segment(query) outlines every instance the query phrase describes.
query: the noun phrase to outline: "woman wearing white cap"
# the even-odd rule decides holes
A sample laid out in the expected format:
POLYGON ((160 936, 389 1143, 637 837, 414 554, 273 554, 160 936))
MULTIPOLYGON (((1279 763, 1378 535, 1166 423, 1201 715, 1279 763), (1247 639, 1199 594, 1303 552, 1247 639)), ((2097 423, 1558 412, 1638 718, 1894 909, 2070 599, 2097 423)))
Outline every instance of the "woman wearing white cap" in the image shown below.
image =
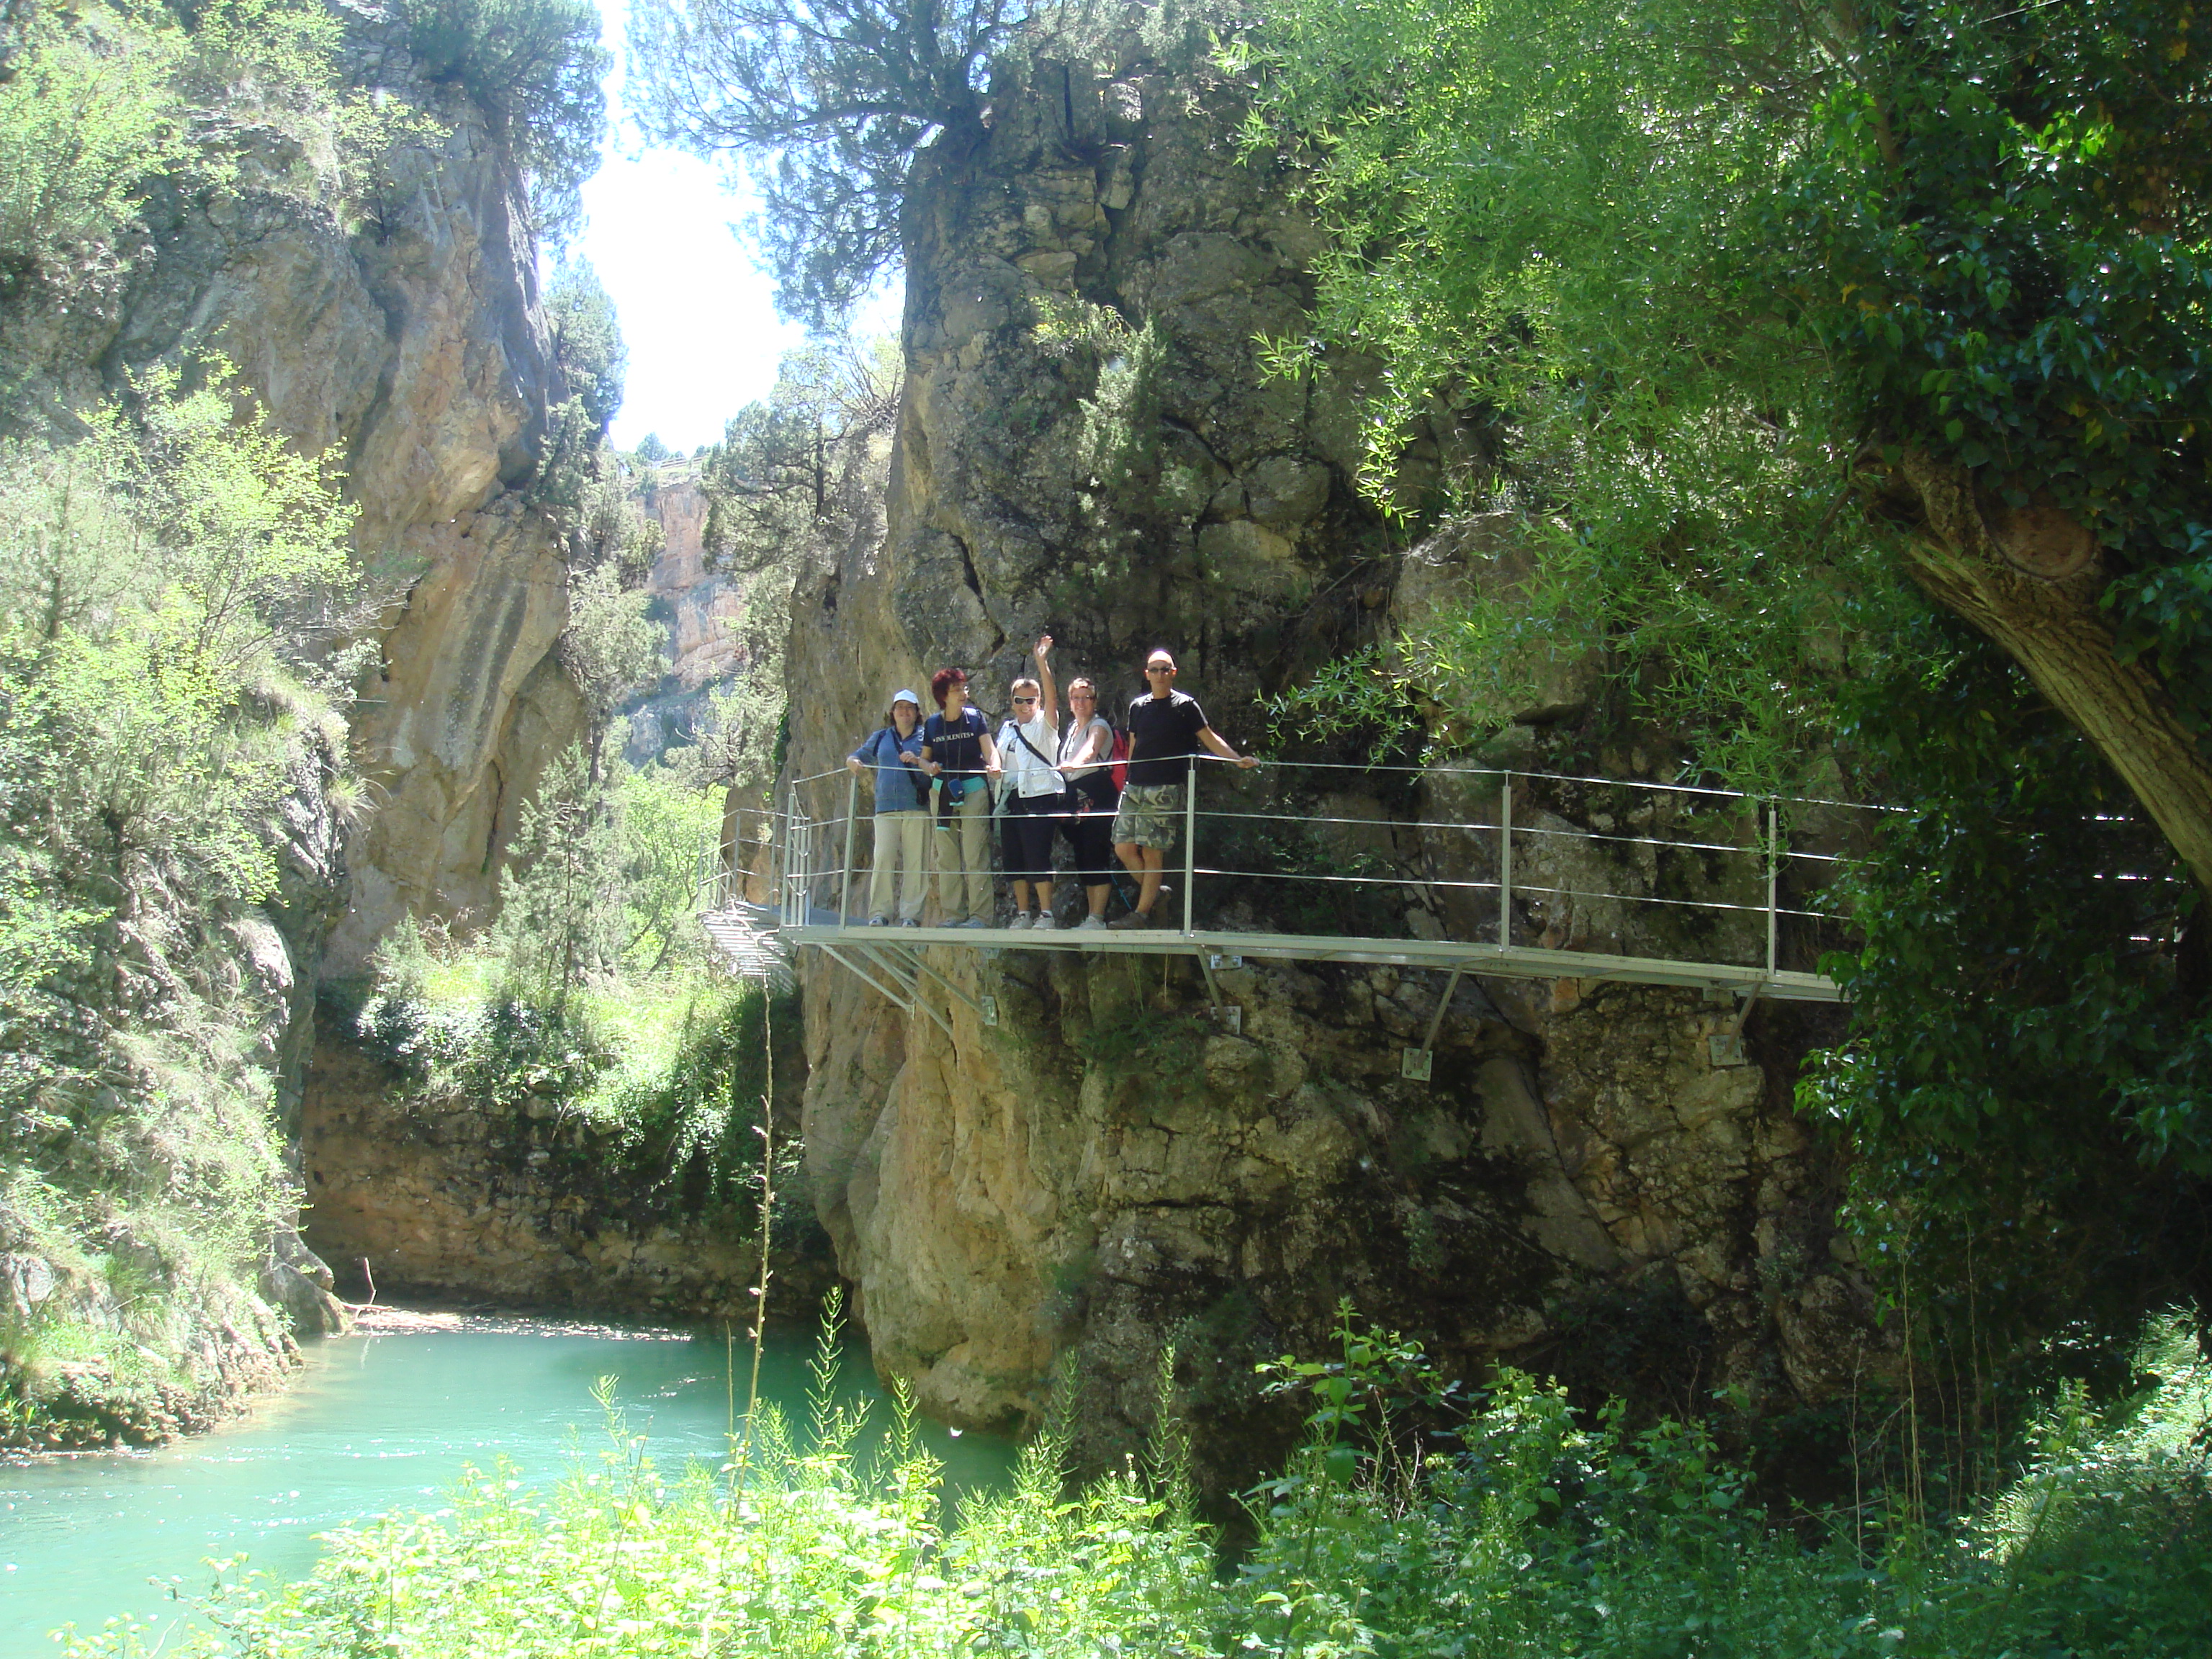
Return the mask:
POLYGON ((848 768, 856 774, 874 770, 874 853, 870 884, 868 926, 886 926, 892 917, 896 883, 897 919, 901 926, 918 927, 926 896, 928 838, 928 779, 922 769, 920 702, 915 691, 902 688, 894 694, 885 724, 848 757, 848 768))

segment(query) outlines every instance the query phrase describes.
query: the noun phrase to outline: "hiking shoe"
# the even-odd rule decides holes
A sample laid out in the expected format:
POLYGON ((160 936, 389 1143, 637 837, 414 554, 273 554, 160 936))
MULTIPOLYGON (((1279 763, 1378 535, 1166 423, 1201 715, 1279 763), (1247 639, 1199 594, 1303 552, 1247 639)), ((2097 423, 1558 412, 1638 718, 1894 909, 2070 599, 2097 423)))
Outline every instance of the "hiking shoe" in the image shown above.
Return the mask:
POLYGON ((878 915, 869 916, 866 925, 872 928, 889 926, 889 919, 886 915, 878 915))
POLYGON ((898 925, 903 927, 918 927, 921 925, 919 920, 915 918, 907 918, 901 920, 898 925))
POLYGON ((1140 930, 1148 928, 1152 925, 1151 917, 1146 911, 1134 911, 1104 925, 1111 930, 1140 930))
POLYGON ((1031 919, 1028 911, 1017 912, 1006 927, 1008 931, 1025 931, 1031 927, 1031 919))
POLYGON ((1102 915, 1086 915, 1083 921, 1076 925, 1076 931, 1105 930, 1109 925, 1102 915))
POLYGON ((978 916, 970 918, 951 926, 970 929, 981 929, 989 927, 992 924, 988 919, 978 916))
POLYGON ((1033 931, 1054 931, 1058 926, 1054 915, 1049 910, 1038 912, 1031 924, 1033 931))

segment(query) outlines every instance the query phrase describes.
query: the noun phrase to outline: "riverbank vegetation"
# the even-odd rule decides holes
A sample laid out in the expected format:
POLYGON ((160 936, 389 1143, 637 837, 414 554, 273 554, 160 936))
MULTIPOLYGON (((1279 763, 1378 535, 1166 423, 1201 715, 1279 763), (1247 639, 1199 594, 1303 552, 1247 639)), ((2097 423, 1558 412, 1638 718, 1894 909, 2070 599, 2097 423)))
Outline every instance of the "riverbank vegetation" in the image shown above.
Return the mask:
MULTIPOLYGON (((301 454, 230 364, 185 342, 157 364, 111 348, 132 294, 181 212, 224 218, 241 203, 336 237, 384 235, 398 180, 465 115, 428 62, 367 50, 364 33, 427 27, 430 3, 371 16, 305 0, 239 0, 185 9, 94 3, 0 12, 0 1440, 46 1445, 156 1437, 204 1422, 280 1364, 289 1328, 332 1314, 293 1234, 299 1194, 288 1146, 314 970, 343 878, 341 848, 369 805, 348 750, 356 681, 375 657, 374 621, 416 574, 383 548, 356 546, 357 509, 331 459, 301 454)), ((501 86, 463 89, 514 116, 506 132, 550 219, 595 160, 599 120, 598 22, 590 8, 531 3, 484 12, 517 45, 501 86)))
POLYGON ((346 684, 356 659, 332 647, 359 618, 360 577, 347 543, 353 514, 313 464, 295 458, 260 416, 237 420, 237 392, 217 362, 197 392, 165 372, 140 381, 130 407, 96 410, 75 443, 14 442, 0 452, 0 1245, 9 1279, 0 1302, 0 1409, 17 1433, 147 1431, 175 1417, 279 1334, 250 1290, 294 1200, 275 1123, 273 1057, 295 989, 283 928, 317 908, 313 889, 358 799, 344 757, 346 684), (230 1352, 204 1337, 230 1326, 230 1352))
MULTIPOLYGON (((161 1650, 244 1659, 316 1659, 373 1650, 437 1659, 484 1656, 1080 1654, 1456 1656, 1720 1655, 2182 1654, 2212 1641, 2212 1501, 2203 1429, 2212 1418, 2212 1377, 2182 1326, 2160 1325, 2138 1354, 2137 1389, 2124 1404, 2099 1411, 2075 1389, 2051 1396, 2018 1445, 2012 1472, 1942 1525, 1914 1505, 1909 1486, 1870 1486, 1826 1514, 1772 1512, 1702 1428, 1666 1419, 1637 1430, 1619 1410, 1580 1418, 1557 1390, 1509 1370, 1460 1414, 1417 1346, 1346 1317, 1333 1359, 1264 1368, 1307 1404, 1306 1440, 1280 1474, 1249 1492, 1250 1544, 1230 1556, 1194 1511, 1169 1386, 1147 1455, 1079 1489, 1063 1483, 1064 1426, 1031 1440, 1009 1490, 970 1496, 948 1515, 934 1465, 902 1409, 880 1453, 863 1455, 861 1423, 837 1407, 826 1341, 807 1424, 737 1420, 725 1464, 664 1471, 619 1410, 610 1412, 606 1449, 550 1487, 502 1468, 465 1479, 442 1508, 339 1532, 313 1579, 279 1589, 222 1568, 203 1635, 161 1650)), ((156 1629, 118 1626, 71 1644, 72 1659, 141 1659, 165 1639, 156 1629)))

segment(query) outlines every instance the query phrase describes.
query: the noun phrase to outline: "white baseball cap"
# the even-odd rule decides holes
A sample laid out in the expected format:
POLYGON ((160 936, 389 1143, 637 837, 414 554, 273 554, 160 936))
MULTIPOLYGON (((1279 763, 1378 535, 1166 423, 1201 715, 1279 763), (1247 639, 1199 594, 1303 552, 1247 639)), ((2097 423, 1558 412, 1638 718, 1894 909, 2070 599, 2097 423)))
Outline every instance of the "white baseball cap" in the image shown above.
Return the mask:
POLYGON ((912 690, 902 689, 895 692, 890 702, 893 707, 899 702, 903 701, 913 704, 918 710, 920 707, 920 698, 912 690))

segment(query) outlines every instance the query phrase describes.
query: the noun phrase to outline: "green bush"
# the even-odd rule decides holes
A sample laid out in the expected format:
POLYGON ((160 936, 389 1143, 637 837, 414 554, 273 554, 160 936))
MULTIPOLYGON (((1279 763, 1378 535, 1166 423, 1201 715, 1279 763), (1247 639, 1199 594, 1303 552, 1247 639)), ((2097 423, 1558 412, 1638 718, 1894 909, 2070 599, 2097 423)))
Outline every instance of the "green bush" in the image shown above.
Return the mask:
MULTIPOLYGON (((1865 1519, 1768 1516, 1703 1428, 1672 1420, 1632 1431, 1618 1407, 1585 1419, 1554 1389, 1505 1370, 1453 1434, 1434 1432, 1455 1401, 1415 1343, 1358 1326, 1345 1314, 1334 1357, 1261 1367, 1310 1402, 1305 1445, 1249 1498, 1257 1539, 1232 1572, 1217 1571, 1216 1540, 1194 1521, 1168 1389, 1148 1455, 1079 1490, 1064 1481, 1065 1433, 1050 1428, 1026 1448, 1011 1490, 970 1499, 945 1526, 937 1467, 915 1449, 903 1398, 884 1456, 856 1457, 861 1423, 836 1404, 826 1343, 808 1432, 799 1444, 772 1413, 732 1433, 732 1457, 720 1468, 663 1477, 617 1416, 600 1464, 548 1493, 527 1490, 509 1473, 465 1480, 446 1509, 337 1534, 313 1578, 283 1590, 226 1583, 211 1607, 221 1632, 186 1652, 307 1659, 386 1650, 429 1659, 478 1656, 1110 1654, 1491 1659, 1768 1659, 1768 1656, 2183 1655, 2212 1640, 2212 1506, 2203 1427, 2212 1407, 2212 1373, 2179 1326, 2159 1330, 2143 1357, 2153 1382, 2121 1407, 2099 1413, 2077 1395, 2061 1396, 2035 1426, 2035 1449, 2020 1477, 1962 1527, 1935 1534, 1879 1502, 1865 1519)), ((115 1629, 70 1648, 76 1659, 143 1655, 141 1633, 115 1629)))
MULTIPOLYGON (((0 1390, 16 1420, 62 1409, 35 1352, 89 1342, 93 1392, 128 1405, 149 1367, 189 1390, 215 1383, 204 1331, 265 1317, 247 1304, 257 1264, 293 1206, 275 1127, 270 1036, 287 1016, 281 988, 252 970, 246 939, 267 940, 285 857, 332 858, 349 790, 337 688, 350 671, 325 647, 354 603, 350 507, 257 416, 241 421, 221 364, 206 388, 188 395, 166 374, 140 384, 136 418, 95 410, 77 443, 0 445, 0 1248, 40 1255, 73 1291, 133 1277, 112 1328, 70 1294, 49 1299, 75 1312, 33 1322, 0 1346, 0 1390)), ((79 1391, 75 1411, 100 1439, 97 1405, 79 1391)))
POLYGON ((600 15, 592 0, 404 0, 399 8, 418 68, 431 82, 457 88, 474 103, 532 176, 533 204, 542 227, 559 237, 573 228, 580 212, 580 189, 598 167, 606 113, 602 87, 610 60, 600 43, 600 15))
POLYGON ((402 924, 379 953, 375 981, 356 1007, 331 1006, 362 1047, 398 1073, 411 1099, 460 1100, 521 1126, 526 1108, 537 1102, 599 1133, 593 1145, 623 1188, 644 1203, 750 1216, 759 1166, 759 1103, 767 1089, 770 1035, 796 1031, 799 1014, 793 998, 701 966, 648 979, 606 981, 552 1004, 516 994, 495 956, 480 949, 434 954, 411 925, 402 924))

